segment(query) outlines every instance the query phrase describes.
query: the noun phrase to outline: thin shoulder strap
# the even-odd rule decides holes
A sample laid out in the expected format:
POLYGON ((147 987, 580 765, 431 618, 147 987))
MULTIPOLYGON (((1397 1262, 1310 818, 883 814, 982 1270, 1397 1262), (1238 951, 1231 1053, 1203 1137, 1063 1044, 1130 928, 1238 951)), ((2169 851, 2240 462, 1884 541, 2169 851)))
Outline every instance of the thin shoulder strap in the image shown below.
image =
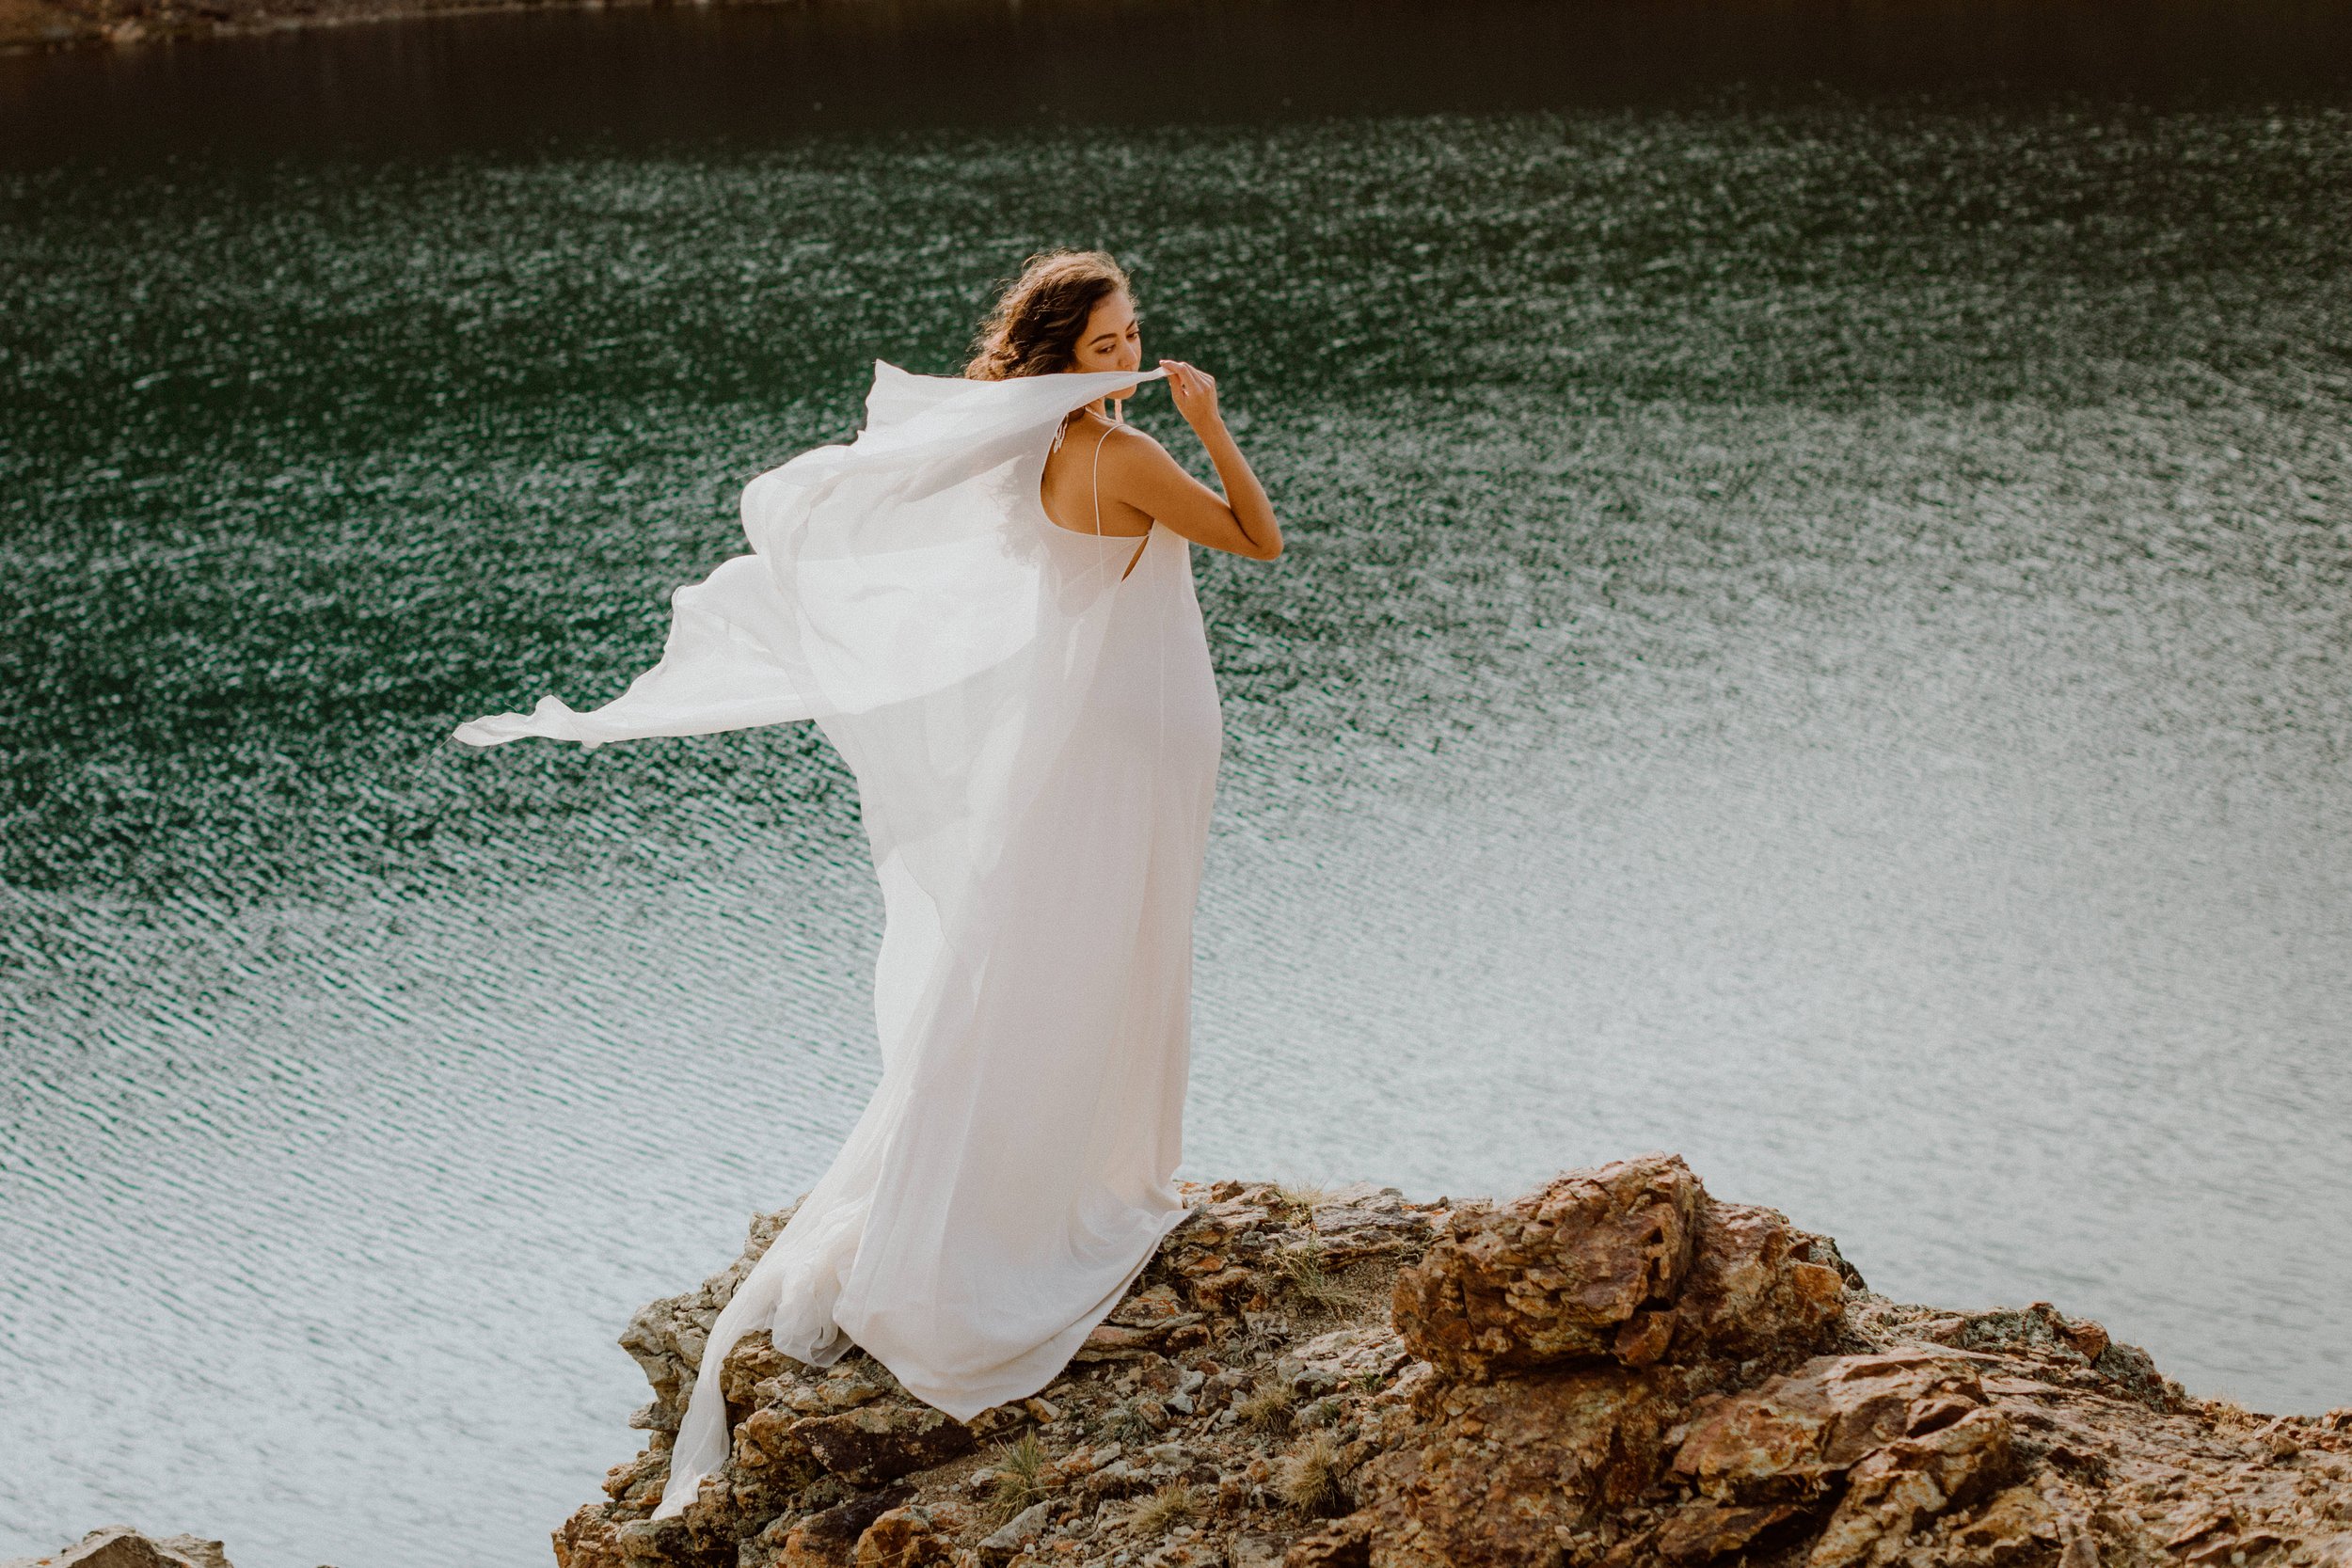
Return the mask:
POLYGON ((1098 440, 1093 458, 1093 499, 1095 531, 1099 539, 1102 535, 1100 510, 1099 471, 1102 448, 1113 427, 1106 426, 1098 440))

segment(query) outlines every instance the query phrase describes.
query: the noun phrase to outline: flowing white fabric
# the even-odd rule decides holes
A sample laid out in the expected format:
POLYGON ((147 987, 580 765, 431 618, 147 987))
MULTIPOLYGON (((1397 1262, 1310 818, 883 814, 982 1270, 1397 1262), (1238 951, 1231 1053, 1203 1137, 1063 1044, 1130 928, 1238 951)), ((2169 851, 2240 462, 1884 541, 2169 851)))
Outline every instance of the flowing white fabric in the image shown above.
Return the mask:
POLYGON ((678 1514, 730 1450, 718 1370, 739 1337, 765 1327, 783 1353, 821 1367, 861 1345, 917 1397, 961 1419, 1043 1387, 1120 1299, 1186 1210, 1174 1185, 1188 1065, 1191 929, 1223 728, 1185 539, 1157 526, 1142 538, 1089 537, 1052 523, 1038 496, 1043 467, 1065 412, 1164 372, 1067 374, 989 382, 914 375, 879 361, 856 441, 810 451, 751 482, 741 506, 752 550, 676 593, 664 657, 604 707, 576 713, 559 700, 459 726, 457 738, 485 746, 535 734, 586 744, 815 719, 854 772, 886 916, 875 978, 882 1080, 838 1154, 718 1316, 706 1345, 656 1519, 678 1514))

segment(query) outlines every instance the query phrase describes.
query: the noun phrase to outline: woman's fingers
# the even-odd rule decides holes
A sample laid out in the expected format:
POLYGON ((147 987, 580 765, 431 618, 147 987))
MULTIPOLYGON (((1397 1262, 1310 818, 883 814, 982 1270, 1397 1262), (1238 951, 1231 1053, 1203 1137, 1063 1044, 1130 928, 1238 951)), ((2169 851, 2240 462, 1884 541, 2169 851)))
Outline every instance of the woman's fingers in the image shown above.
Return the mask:
POLYGON ((1172 395, 1181 406, 1213 404, 1216 388, 1215 378, 1187 362, 1164 358, 1159 362, 1167 371, 1172 395))

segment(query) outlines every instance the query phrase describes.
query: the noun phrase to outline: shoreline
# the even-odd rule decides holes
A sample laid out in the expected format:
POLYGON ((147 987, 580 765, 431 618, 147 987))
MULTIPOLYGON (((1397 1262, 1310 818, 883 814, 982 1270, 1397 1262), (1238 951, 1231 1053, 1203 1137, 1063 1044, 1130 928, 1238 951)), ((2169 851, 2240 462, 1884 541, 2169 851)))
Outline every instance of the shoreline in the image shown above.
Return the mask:
MULTIPOLYGON (((2352 1409, 2275 1417, 2188 1393, 2138 1349, 2046 1302, 1970 1312, 1905 1304, 1873 1291, 1835 1243, 1768 1207, 1716 1200, 1678 1155, 1652 1153, 1559 1175, 1518 1197, 1407 1200, 1395 1186, 1178 1181, 1189 1212, 1061 1371, 1036 1393, 957 1420, 913 1396, 860 1347, 823 1368, 780 1354, 761 1329, 739 1339, 722 1369, 731 1451, 678 1517, 652 1519, 713 1320, 799 1206, 754 1216, 741 1256, 698 1287, 639 1309, 617 1340, 645 1373, 653 1400, 629 1418, 644 1446, 549 1535, 563 1568, 2352 1568, 2352 1409)), ((220 1542, 110 1528, 5 1568, 232 1568, 220 1542)))
POLYGON ((742 8, 809 8, 815 0, 315 0, 293 6, 266 0, 0 0, 0 55, 257 38, 322 29, 483 14, 520 12, 742 8))

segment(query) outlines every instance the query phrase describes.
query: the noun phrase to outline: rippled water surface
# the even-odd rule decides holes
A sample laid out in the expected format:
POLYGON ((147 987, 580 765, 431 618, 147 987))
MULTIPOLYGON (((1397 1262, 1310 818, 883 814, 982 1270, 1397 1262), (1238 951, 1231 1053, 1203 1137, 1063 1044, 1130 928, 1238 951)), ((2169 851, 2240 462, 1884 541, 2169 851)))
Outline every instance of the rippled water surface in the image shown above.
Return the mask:
MULTIPOLYGON (((1957 1307, 2050 1299, 2146 1346, 2191 1388, 2280 1411, 2352 1404, 2352 1252, 2338 1236, 2352 1157, 2352 93, 2278 58, 2208 91, 2137 55, 2111 91, 2058 80, 1861 89, 1937 58, 1937 36, 1869 34, 1819 72, 1750 83, 1726 45, 1678 91, 1651 55, 1414 75, 1326 17, 1262 7, 1151 24, 1174 102, 1085 26, 953 61, 912 26, 821 35, 802 12, 484 18, 161 52, 0 62, 0 1553, 46 1549, 103 1520, 224 1535, 244 1568, 525 1563, 618 1458, 643 1384, 612 1339, 638 1303, 696 1281, 821 1170, 874 1081, 869 980, 880 918, 849 776, 811 726, 580 749, 457 746, 453 725, 555 693, 601 702, 659 656, 670 592, 741 548, 734 497, 755 471, 853 430, 871 359, 949 370, 991 280, 1045 243, 1113 244, 1139 274, 1147 346, 1208 365, 1287 522, 1279 564, 1195 552, 1229 731, 1200 927, 1187 1176, 1378 1177, 1417 1195, 1516 1192, 1561 1167, 1678 1148, 1714 1187, 1834 1233, 1877 1288, 1957 1307), (1263 47, 1277 22, 1333 53, 1323 75, 1263 47), (496 64, 564 68, 501 97, 496 64)), ((1506 40, 1534 13, 1466 7, 1447 25, 1506 40)), ((1142 419, 1197 459, 1156 391, 1142 419)))

